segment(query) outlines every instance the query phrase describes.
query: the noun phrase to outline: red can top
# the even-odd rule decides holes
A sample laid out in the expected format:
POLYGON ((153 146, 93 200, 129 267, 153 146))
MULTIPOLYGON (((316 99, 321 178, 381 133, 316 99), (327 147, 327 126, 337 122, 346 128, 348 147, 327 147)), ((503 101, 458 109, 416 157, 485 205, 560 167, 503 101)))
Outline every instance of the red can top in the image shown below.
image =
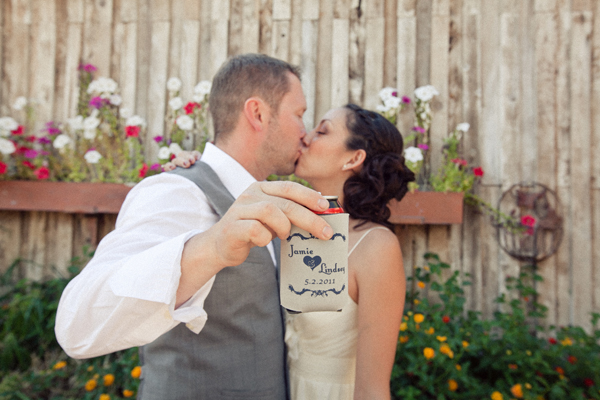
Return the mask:
POLYGON ((338 201, 338 196, 324 196, 329 202, 329 208, 325 211, 321 212, 315 211, 314 210, 315 214, 324 215, 331 214, 344 213, 344 211, 338 201))

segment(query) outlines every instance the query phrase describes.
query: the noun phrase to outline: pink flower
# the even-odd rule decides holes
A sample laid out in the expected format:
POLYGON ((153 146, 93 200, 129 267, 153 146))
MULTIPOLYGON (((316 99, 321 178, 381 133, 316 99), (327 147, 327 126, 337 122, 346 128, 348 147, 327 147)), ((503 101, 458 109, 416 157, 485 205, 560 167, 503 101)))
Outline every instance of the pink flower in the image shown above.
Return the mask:
POLYGON ((152 139, 157 143, 159 143, 163 141, 163 136, 156 136, 152 139))
POLYGON ((532 227, 536 224, 536 218, 528 214, 526 215, 524 215, 521 219, 521 224, 525 226, 532 227))
POLYGON ((12 135, 22 135, 24 132, 24 127, 23 125, 19 125, 18 128, 12 131, 12 135))
POLYGON ((430 147, 426 144, 418 144, 418 148, 424 151, 427 151, 429 148, 430 147))
POLYGON ((46 137, 41 137, 37 139, 38 143, 43 144, 50 144, 51 142, 51 140, 46 137))
POLYGON ((186 114, 190 114, 194 112, 195 108, 200 107, 200 104, 193 102, 188 102, 184 107, 185 112, 186 114))
POLYGON ((411 99, 407 96, 402 96, 402 100, 401 98, 402 103, 406 104, 410 104, 411 103, 411 99))
POLYGON ((0 175, 3 174, 5 174, 7 170, 8 169, 7 164, 4 163, 0 161, 0 175))
POLYGON ((44 166, 42 166, 34 171, 34 173, 36 176, 38 180, 43 180, 48 179, 50 174, 48 168, 44 166))
POLYGON ((36 150, 32 149, 28 149, 24 154, 25 157, 30 159, 34 159, 38 156, 38 152, 36 150))
POLYGON ((89 102, 89 106, 94 108, 99 109, 103 106, 108 103, 108 99, 104 99, 98 96, 91 98, 91 100, 89 102))
POLYGON ((158 170, 160 171, 161 169, 161 165, 159 163, 155 163, 151 165, 150 170, 158 170))
POLYGON ((126 135, 126 137, 137 137, 139 136, 140 128, 139 126, 135 126, 131 125, 125 127, 126 135))
POLYGON ((477 167, 473 169, 473 171, 474 175, 478 177, 482 177, 484 174, 484 172, 482 168, 481 167, 477 167))
POLYGON ((84 71, 87 72, 93 72, 97 70, 97 69, 94 65, 90 64, 80 64, 79 69, 84 71))
POLYGON ((57 135, 61 133, 60 129, 58 129, 55 125, 54 121, 51 121, 45 124, 45 128, 44 130, 50 135, 57 135))
POLYGON ((22 166, 23 165, 28 168, 32 170, 34 170, 36 168, 35 165, 30 162, 31 161, 26 160, 22 162, 22 166))
POLYGON ((138 174, 139 178, 144 178, 146 175, 148 171, 148 165, 145 163, 143 163, 143 165, 140 169, 138 174))
POLYGON ((424 134, 426 131, 425 129, 419 126, 414 126, 412 129, 412 130, 417 132, 418 133, 424 134))
POLYGON ((467 161, 463 159, 459 158, 454 158, 456 159, 452 159, 451 161, 456 164, 461 166, 465 166, 467 165, 467 161))

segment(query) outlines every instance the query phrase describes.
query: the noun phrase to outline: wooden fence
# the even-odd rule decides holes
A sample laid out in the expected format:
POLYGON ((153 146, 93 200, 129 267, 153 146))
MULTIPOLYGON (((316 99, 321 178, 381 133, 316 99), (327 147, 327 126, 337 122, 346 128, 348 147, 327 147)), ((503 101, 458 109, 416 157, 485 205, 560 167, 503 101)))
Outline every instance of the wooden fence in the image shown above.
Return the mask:
MULTIPOLYGON (((558 325, 577 324, 589 328, 590 312, 600 312, 600 213, 600 157, 594 156, 600 149, 600 2, 587 0, 42 0, 3 0, 0 7, 1 51, 0 115, 12 115, 11 105, 19 95, 39 99, 38 121, 63 121, 75 115, 77 96, 76 68, 81 61, 98 66, 98 76, 109 76, 119 82, 124 104, 148 120, 148 137, 163 133, 167 78, 177 75, 183 82, 183 98, 189 98, 194 84, 211 77, 228 55, 260 51, 302 66, 303 86, 308 102, 306 123, 309 128, 328 108, 352 101, 373 109, 378 102, 377 93, 384 86, 397 87, 400 94, 411 94, 416 87, 432 83, 440 93, 433 102, 434 116, 432 128, 433 166, 439 165, 442 140, 458 123, 467 122, 472 126, 463 143, 467 159, 483 167, 485 175, 476 192, 494 205, 506 188, 521 181, 540 181, 556 192, 563 205, 565 236, 558 253, 538 266, 545 281, 539 285, 541 300, 549 309, 548 323, 558 325)), ((493 299, 504 290, 504 278, 518 273, 520 265, 503 252, 496 243, 494 230, 486 218, 467 207, 462 226, 398 226, 407 271, 421 263, 424 251, 434 251, 458 270, 471 274, 473 285, 467 289, 468 307, 489 316, 497 307, 493 299)), ((0 223, 0 269, 19 254, 45 264, 60 263, 81 251, 82 243, 93 243, 114 225, 114 216, 2 212, 0 223)), ((157 148, 148 140, 147 157, 155 157, 157 148)), ((34 269, 22 273, 37 277, 45 272, 34 269)), ((410 129, 408 121, 401 121, 403 133, 410 129)))

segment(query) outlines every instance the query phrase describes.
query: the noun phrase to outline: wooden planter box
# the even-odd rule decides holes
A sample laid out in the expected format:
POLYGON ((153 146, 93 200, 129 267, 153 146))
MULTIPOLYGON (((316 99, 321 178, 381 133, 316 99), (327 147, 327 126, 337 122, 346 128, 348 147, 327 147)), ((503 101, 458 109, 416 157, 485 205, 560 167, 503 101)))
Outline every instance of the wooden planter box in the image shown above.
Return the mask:
MULTIPOLYGON (((131 186, 121 184, 99 183, 87 183, 20 181, 1 181, 0 186, 0 210, 41 211, 94 214, 102 213, 109 214, 117 214, 131 186)), ((400 203, 394 200, 390 204, 391 215, 390 222, 397 224, 462 224, 463 212, 463 193, 418 192, 412 193, 408 193, 400 203)))

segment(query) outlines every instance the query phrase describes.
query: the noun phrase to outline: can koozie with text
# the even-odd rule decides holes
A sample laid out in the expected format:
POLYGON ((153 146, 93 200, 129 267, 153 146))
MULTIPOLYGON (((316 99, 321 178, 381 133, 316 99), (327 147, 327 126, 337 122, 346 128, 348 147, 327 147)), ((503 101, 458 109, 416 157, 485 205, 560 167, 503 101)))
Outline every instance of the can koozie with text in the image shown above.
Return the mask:
POLYGON ((281 306, 291 311, 301 312, 324 311, 340 311, 348 299, 348 231, 349 215, 345 213, 321 215, 330 225, 334 232, 333 236, 327 241, 316 238, 309 233, 297 227, 292 225, 290 235, 286 240, 282 240, 281 249, 280 294, 281 306))

